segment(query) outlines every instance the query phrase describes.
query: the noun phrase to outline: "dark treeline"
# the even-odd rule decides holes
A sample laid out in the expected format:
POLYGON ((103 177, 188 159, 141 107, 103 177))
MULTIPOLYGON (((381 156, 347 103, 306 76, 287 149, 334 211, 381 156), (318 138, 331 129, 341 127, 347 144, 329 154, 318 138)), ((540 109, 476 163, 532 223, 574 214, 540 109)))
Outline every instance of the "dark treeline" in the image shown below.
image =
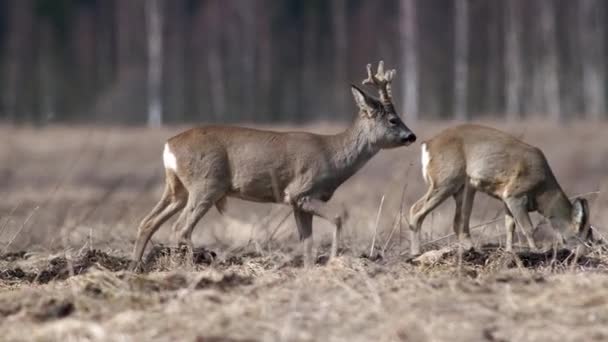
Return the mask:
POLYGON ((13 123, 88 122, 142 123, 177 122, 259 122, 323 120, 342 120, 351 117, 353 109, 348 83, 359 83, 365 76, 365 64, 381 59, 399 70, 392 91, 400 110, 411 119, 459 118, 464 120, 482 116, 494 116, 513 120, 533 116, 546 116, 554 120, 606 118, 606 23, 608 4, 601 0, 509 0, 499 1, 477 0, 167 0, 0 0, 0 120, 13 123))

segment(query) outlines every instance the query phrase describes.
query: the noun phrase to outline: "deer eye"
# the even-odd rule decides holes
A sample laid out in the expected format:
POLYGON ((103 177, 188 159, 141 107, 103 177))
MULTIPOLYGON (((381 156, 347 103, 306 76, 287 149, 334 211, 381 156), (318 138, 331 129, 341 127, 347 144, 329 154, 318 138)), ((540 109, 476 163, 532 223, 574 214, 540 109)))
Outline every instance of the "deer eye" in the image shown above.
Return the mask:
POLYGON ((397 126, 399 124, 399 120, 398 119, 393 117, 389 119, 389 124, 392 126, 397 126))

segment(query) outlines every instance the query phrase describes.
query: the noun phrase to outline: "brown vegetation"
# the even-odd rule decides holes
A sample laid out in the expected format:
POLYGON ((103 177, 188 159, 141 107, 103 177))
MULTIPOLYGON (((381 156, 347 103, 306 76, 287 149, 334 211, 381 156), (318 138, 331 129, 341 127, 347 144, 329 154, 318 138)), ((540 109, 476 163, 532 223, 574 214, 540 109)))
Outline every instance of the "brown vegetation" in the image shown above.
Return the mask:
MULTIPOLYGON (((608 302, 605 294, 608 287, 608 250, 597 245, 588 256, 576 259, 567 249, 551 248, 550 229, 536 216, 537 236, 547 252, 533 253, 521 247, 513 254, 503 252, 504 230, 500 203, 480 195, 472 216, 471 228, 476 251, 461 254, 450 248, 454 240, 451 227, 453 204, 443 205, 424 222, 423 249, 433 252, 424 260, 409 258, 406 221, 399 218, 426 189, 420 173, 418 146, 382 152, 338 191, 333 201, 345 203, 350 215, 344 230, 345 247, 338 258, 327 263, 331 226, 321 221, 314 233, 319 256, 315 268, 304 270, 296 230, 288 208, 230 200, 224 217, 211 211, 194 231, 194 258, 167 246, 170 224, 159 231, 145 260, 145 274, 126 271, 138 221, 158 199, 162 190, 162 143, 181 128, 158 130, 83 127, 18 130, 0 127, 0 314, 0 334, 3 340, 168 340, 210 341, 295 340, 367 340, 438 341, 583 340, 608 339, 608 302), (375 247, 370 256, 370 246, 380 210, 375 247)), ((604 125, 577 125, 562 127, 527 124, 501 127, 542 148, 556 176, 568 196, 589 193, 591 220, 603 236, 608 225, 607 196, 608 145, 604 125)), ((448 124, 411 127, 423 139, 448 124)), ((336 132, 340 128, 328 125, 306 128, 323 132, 336 132)))

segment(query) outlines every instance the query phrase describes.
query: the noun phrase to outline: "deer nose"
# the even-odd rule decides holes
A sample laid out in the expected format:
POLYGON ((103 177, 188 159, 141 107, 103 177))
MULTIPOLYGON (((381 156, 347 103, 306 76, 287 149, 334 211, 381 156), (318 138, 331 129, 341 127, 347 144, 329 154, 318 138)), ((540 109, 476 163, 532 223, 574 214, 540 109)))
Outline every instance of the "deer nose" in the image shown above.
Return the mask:
POLYGON ((416 141, 416 136, 415 134, 410 132, 410 133, 405 134, 401 139, 401 142, 404 144, 410 144, 416 141))

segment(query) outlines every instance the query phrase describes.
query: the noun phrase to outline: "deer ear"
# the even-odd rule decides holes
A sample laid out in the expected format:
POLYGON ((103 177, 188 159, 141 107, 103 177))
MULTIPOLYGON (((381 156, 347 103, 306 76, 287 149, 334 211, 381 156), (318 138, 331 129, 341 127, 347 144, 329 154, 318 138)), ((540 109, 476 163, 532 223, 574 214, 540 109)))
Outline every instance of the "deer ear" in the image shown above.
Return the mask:
POLYGON ((355 102, 360 110, 365 113, 369 114, 372 113, 372 107, 370 104, 369 97, 360 89, 356 86, 355 85, 351 85, 351 89, 355 102))
POLYGON ((587 200, 582 198, 577 198, 573 203, 572 219, 573 221, 579 229, 582 229, 587 222, 589 213, 588 204, 587 200))

